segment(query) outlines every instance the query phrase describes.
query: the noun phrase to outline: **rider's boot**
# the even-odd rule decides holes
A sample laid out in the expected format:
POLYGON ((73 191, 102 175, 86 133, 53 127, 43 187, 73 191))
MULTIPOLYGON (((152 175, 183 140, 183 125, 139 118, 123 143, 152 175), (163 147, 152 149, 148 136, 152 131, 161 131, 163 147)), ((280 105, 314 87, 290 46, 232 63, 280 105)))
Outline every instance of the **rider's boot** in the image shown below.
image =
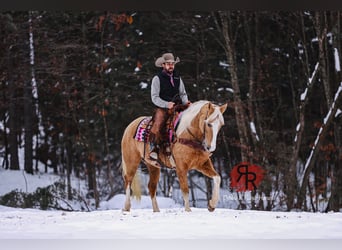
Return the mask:
POLYGON ((156 135, 154 133, 150 133, 149 138, 150 151, 149 155, 150 159, 154 160, 158 160, 158 149, 156 143, 156 135))
POLYGON ((149 155, 150 159, 154 160, 158 160, 158 151, 156 146, 152 143, 150 143, 150 151, 149 155))

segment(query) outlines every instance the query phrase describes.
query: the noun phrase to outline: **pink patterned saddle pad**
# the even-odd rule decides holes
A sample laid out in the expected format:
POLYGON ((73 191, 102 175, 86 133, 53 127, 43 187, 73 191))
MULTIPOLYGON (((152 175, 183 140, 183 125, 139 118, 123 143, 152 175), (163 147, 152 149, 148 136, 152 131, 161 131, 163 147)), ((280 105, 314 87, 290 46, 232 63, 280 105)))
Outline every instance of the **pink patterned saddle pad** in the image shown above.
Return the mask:
MULTIPOLYGON (((149 139, 148 138, 152 125, 152 120, 151 122, 152 117, 150 116, 148 116, 141 120, 137 128, 136 132, 134 136, 134 139, 141 142, 145 142, 149 139)), ((179 123, 181 116, 182 113, 179 113, 176 118, 174 122, 174 128, 176 129, 179 123)), ((167 130, 169 141, 172 142, 173 140, 173 134, 171 130, 169 130, 168 132, 167 130)))
POLYGON ((149 135, 152 124, 152 122, 150 122, 152 118, 153 117, 146 117, 140 122, 137 128, 134 138, 135 140, 143 142, 147 141, 148 135, 149 135))

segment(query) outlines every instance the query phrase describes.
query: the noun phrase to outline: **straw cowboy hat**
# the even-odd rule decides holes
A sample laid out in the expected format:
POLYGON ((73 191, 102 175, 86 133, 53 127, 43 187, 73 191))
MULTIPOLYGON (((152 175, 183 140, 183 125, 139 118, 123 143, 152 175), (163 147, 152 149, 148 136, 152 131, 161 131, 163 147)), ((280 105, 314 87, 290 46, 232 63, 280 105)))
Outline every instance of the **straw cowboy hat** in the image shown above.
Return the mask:
POLYGON ((177 56, 176 61, 172 53, 164 53, 161 57, 157 58, 157 60, 155 62, 155 66, 160 67, 162 67, 162 64, 168 62, 174 62, 175 64, 179 62, 180 62, 179 56, 178 58, 177 56))

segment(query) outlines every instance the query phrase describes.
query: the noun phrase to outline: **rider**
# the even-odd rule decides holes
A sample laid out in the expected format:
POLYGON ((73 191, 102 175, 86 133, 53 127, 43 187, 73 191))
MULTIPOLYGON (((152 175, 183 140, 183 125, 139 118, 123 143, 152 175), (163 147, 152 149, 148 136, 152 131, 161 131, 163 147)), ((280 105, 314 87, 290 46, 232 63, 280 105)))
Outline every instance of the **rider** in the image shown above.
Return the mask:
POLYGON ((149 137, 150 147, 150 157, 154 160, 158 160, 158 146, 162 141, 162 136, 160 133, 164 126, 169 116, 167 111, 173 108, 176 103, 178 103, 190 105, 191 103, 188 99, 184 84, 179 74, 174 70, 175 66, 180 60, 178 57, 175 59, 172 53, 165 53, 155 61, 155 66, 163 69, 158 74, 153 77, 151 87, 151 98, 153 103, 155 107, 153 124, 151 128, 149 137))

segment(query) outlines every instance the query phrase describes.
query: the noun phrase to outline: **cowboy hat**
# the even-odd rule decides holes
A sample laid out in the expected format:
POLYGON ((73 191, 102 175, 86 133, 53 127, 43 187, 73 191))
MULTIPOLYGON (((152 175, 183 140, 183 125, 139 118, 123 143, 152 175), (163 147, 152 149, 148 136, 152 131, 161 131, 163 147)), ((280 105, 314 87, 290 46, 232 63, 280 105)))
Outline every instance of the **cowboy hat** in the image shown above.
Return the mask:
POLYGON ((155 62, 155 66, 158 67, 162 67, 162 64, 168 62, 172 62, 176 64, 176 63, 180 62, 179 56, 178 58, 177 56, 176 61, 172 53, 164 53, 161 57, 157 58, 157 60, 155 62))

